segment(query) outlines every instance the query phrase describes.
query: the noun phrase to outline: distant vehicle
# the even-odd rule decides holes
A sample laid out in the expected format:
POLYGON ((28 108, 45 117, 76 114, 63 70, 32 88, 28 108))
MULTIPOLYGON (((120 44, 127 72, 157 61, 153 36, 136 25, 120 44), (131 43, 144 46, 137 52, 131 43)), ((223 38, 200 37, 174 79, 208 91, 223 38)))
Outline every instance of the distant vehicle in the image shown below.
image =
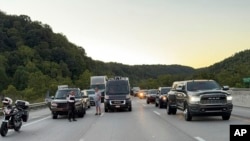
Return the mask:
POLYGON ((140 90, 138 93, 138 97, 141 99, 145 99, 148 92, 148 90, 143 89, 145 90, 140 90))
POLYGON ((93 89, 86 89, 82 91, 83 93, 83 95, 87 95, 88 97, 90 106, 95 106, 95 101, 94 100, 95 94, 95 90, 93 89))
POLYGON ((50 109, 52 114, 52 118, 55 119, 59 118, 58 117, 58 115, 67 115, 68 113, 68 108, 67 97, 71 91, 73 91, 75 92, 76 104, 75 102, 76 110, 75 114, 77 114, 79 118, 80 117, 84 117, 84 116, 86 112, 86 105, 84 98, 87 98, 85 97, 84 97, 79 88, 69 88, 63 87, 65 88, 60 88, 56 91, 55 96, 52 96, 52 99, 49 105, 50 105, 50 109))
POLYGON ((162 108, 166 108, 167 104, 168 91, 169 92, 171 88, 172 87, 159 87, 158 90, 156 97, 155 104, 156 107, 162 108))
POLYGON ((105 112, 108 112, 109 110, 120 109, 127 109, 128 111, 132 111, 132 104, 130 96, 130 85, 128 80, 120 78, 121 79, 112 79, 107 82, 106 92, 105 95, 104 108, 105 112))
POLYGON ((149 88, 148 93, 146 97, 146 102, 147 104, 154 103, 155 103, 155 98, 157 94, 157 91, 159 90, 155 89, 150 89, 149 88))
POLYGON ((191 121, 193 116, 222 116, 223 121, 224 120, 229 120, 230 118, 233 107, 231 94, 226 91, 230 88, 227 86, 221 87, 216 81, 212 80, 188 80, 184 81, 180 81, 174 82, 170 92, 169 92, 167 112, 169 114, 176 114, 176 109, 180 110, 184 112, 184 116, 186 121, 191 121))
POLYGON ((132 90, 132 95, 136 97, 137 96, 139 91, 140 91, 140 87, 134 87, 130 90, 132 90))
POLYGON ((102 97, 101 96, 101 100, 102 104, 104 102, 104 98, 106 86, 108 79, 108 77, 106 76, 91 76, 90 79, 90 89, 95 89, 97 86, 98 88, 101 93, 102 97))

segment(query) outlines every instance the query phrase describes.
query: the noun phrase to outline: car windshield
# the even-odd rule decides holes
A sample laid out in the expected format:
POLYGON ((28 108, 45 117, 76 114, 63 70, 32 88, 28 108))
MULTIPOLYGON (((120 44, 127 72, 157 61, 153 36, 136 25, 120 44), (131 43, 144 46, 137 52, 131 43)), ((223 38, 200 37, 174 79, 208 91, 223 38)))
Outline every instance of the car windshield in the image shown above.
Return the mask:
POLYGON ((86 92, 89 94, 87 95, 94 95, 95 93, 95 91, 94 90, 90 90, 86 92))
POLYGON ((161 90, 161 94, 165 94, 169 92, 170 90, 170 88, 164 88, 161 90))
POLYGON ((74 91, 75 92, 75 96, 76 98, 80 98, 81 96, 81 92, 80 94, 79 90, 75 89, 76 90, 68 89, 66 90, 59 90, 56 92, 55 99, 66 99, 68 95, 69 95, 71 91, 74 91))
POLYGON ((157 90, 155 89, 154 90, 150 90, 149 89, 148 94, 157 94, 157 90))
POLYGON ((105 89, 105 85, 103 84, 94 84, 96 85, 91 85, 91 89, 95 89, 96 87, 100 90, 101 90, 105 89))
POLYGON ((127 85, 112 85, 108 87, 107 93, 112 95, 113 94, 128 94, 129 93, 129 89, 127 85))
POLYGON ((193 91, 206 90, 210 90, 221 89, 221 87, 214 81, 195 81, 191 82, 187 82, 187 90, 189 91, 193 91))

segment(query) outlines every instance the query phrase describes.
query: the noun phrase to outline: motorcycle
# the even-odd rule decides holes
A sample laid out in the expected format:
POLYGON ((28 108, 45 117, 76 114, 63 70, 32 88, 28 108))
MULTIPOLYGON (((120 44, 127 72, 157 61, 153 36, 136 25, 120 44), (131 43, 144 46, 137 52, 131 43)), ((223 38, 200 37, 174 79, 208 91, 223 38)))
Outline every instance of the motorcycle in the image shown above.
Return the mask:
POLYGON ((29 113, 28 109, 29 107, 29 102, 21 100, 16 100, 15 105, 15 106, 8 105, 4 105, 3 110, 3 120, 1 125, 0 132, 1 136, 6 136, 6 133, 7 135, 9 129, 13 129, 18 132, 21 128, 22 124, 22 122, 26 122, 28 121, 29 113))

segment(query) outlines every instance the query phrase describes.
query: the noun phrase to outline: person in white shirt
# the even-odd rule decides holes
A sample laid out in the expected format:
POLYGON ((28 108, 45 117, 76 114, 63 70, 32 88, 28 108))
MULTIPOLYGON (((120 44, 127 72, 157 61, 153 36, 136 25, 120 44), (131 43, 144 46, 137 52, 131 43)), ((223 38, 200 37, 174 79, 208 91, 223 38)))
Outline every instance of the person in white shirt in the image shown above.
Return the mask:
POLYGON ((95 99, 94 97, 96 109, 96 114, 94 115, 101 115, 101 94, 98 88, 96 86, 95 91, 95 99))
POLYGON ((74 122, 75 120, 76 122, 75 115, 75 92, 73 91, 71 91, 67 98, 68 106, 68 120, 71 122, 72 117, 74 122))

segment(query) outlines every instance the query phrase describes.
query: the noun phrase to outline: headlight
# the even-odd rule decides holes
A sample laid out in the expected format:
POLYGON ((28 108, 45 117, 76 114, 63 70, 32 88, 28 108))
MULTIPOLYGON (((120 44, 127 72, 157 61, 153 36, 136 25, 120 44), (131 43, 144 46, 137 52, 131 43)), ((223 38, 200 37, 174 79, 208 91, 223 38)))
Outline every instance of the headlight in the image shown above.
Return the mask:
POLYGON ((162 100, 164 100, 165 102, 166 98, 165 95, 164 97, 163 95, 162 100))
POLYGON ((200 100, 200 97, 196 96, 190 96, 189 102, 192 104, 199 104, 200 100))
POLYGON ((51 107, 57 107, 58 104, 53 102, 51 103, 51 107))
POLYGON ((232 101, 233 97, 230 95, 228 95, 227 98, 227 102, 232 103, 232 101))

